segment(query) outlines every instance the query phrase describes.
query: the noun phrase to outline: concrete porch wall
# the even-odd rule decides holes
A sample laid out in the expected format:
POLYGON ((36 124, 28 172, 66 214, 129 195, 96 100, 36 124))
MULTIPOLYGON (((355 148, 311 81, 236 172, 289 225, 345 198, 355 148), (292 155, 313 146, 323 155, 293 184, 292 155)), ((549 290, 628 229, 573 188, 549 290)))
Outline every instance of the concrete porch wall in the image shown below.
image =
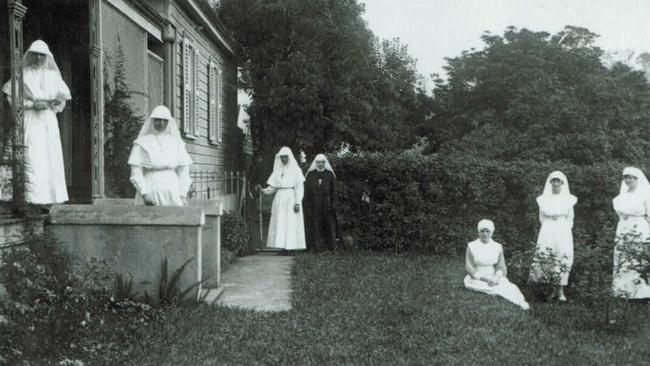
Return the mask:
MULTIPOLYGON (((220 286, 221 280, 221 217, 223 213, 223 206, 221 200, 208 200, 194 199, 188 201, 188 207, 202 208, 205 216, 205 223, 203 227, 202 240, 202 269, 204 282, 203 288, 216 288, 220 286)), ((113 206, 118 205, 134 207, 134 199, 112 198, 103 198, 97 199, 93 202, 96 205, 104 205, 113 206)))
MULTIPOLYGON (((202 233, 206 218, 201 207, 155 207, 116 205, 112 206, 94 205, 54 205, 50 212, 50 223, 47 228, 47 232, 55 241, 72 259, 74 264, 80 266, 88 262, 91 258, 111 260, 113 271, 127 277, 131 275, 133 279, 134 290, 139 294, 147 293, 154 298, 158 298, 158 288, 161 277, 161 264, 163 257, 168 259, 168 277, 188 260, 193 259, 185 268, 181 276, 178 287, 181 291, 186 289, 203 279, 202 262, 203 262, 202 233)), ((196 298, 201 286, 197 286, 186 298, 196 298)))

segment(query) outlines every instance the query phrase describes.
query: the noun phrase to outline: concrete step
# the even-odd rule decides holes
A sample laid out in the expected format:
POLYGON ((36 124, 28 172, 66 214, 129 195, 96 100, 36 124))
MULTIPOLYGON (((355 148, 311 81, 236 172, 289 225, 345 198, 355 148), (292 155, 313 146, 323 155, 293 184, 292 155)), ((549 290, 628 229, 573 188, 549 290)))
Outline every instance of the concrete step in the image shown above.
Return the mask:
POLYGON ((279 248, 275 248, 265 247, 264 248, 258 249, 257 254, 262 255, 275 255, 282 251, 283 250, 279 248))
POLYGON ((282 249, 280 248, 273 248, 266 247, 259 249, 256 251, 260 254, 269 253, 276 254, 282 251, 282 249))
POLYGON ((11 247, 23 244, 29 239, 30 230, 32 230, 32 234, 38 237, 42 237, 44 234, 44 216, 39 216, 31 218, 20 218, 6 214, 4 215, 0 215, 0 250, 11 248, 11 247))

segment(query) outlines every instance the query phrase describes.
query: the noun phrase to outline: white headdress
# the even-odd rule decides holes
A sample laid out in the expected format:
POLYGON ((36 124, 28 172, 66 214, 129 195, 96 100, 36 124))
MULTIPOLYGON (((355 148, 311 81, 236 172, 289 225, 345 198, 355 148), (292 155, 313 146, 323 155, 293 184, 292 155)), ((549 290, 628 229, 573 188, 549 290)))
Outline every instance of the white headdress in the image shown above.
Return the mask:
POLYGON ((172 136, 177 138, 182 141, 177 123, 176 122, 171 113, 167 107, 163 105, 158 105, 160 106, 155 107, 148 118, 145 121, 138 135, 138 139, 139 138, 148 134, 168 134, 172 136), (155 119, 164 119, 168 121, 167 127, 165 131, 157 132, 154 127, 153 120, 155 119))
POLYGON ((273 171, 267 181, 267 184, 276 188, 284 188, 295 187, 296 185, 305 181, 303 174, 290 148, 288 147, 282 147, 275 156, 273 171), (280 156, 287 156, 289 160, 285 166, 281 160, 280 156))
POLYGON ((557 197, 562 197, 562 201, 567 202, 573 207, 577 202, 577 197, 571 194, 568 180, 565 174, 560 171, 554 171, 548 175, 542 195, 538 196, 536 200, 539 205, 546 204, 546 206, 550 202, 554 202, 553 199, 557 197), (554 194, 552 190, 553 188, 551 181, 555 179, 560 180, 562 183, 559 194, 554 194))
POLYGON ((477 226, 477 230, 480 232, 483 229, 488 229, 493 233, 495 229, 495 226, 493 221, 487 219, 484 219, 480 220, 477 226))
POLYGON ((557 201, 554 201, 559 197, 564 202, 568 203, 572 207, 578 202, 578 198, 571 194, 571 190, 569 187, 569 181, 564 173, 558 170, 550 173, 546 179, 546 183, 544 186, 544 191, 541 196, 537 196, 537 205, 548 207, 548 205, 557 205, 557 201), (560 187, 560 193, 556 194, 553 193, 553 184, 550 182, 555 179, 561 180, 562 184, 560 187))
POLYGON ((175 168, 179 166, 184 166, 191 165, 192 161, 185 147, 185 144, 180 135, 179 129, 168 108, 162 105, 153 108, 154 109, 143 125, 134 143, 144 149, 147 153, 149 161, 142 162, 137 155, 132 154, 128 162, 131 165, 139 165, 151 168, 175 168), (164 119, 168 121, 166 129, 160 132, 155 130, 153 120, 156 119, 164 119))
POLYGON ((328 170, 329 171, 334 175, 336 175, 334 172, 332 167, 327 158, 324 154, 318 154, 314 159, 311 164, 307 172, 308 173, 313 170, 317 170, 317 164, 315 164, 319 161, 325 161, 325 165, 324 170, 328 170))
MULTIPOLYGON (((70 90, 63 80, 59 69, 49 48, 45 42, 41 40, 36 40, 30 46, 23 57, 25 96, 29 99, 43 99, 47 100, 58 99, 64 101, 71 100, 70 90), (46 60, 44 64, 37 68, 47 71, 42 74, 32 76, 29 69, 37 69, 32 65, 31 56, 32 53, 38 53, 46 55, 46 60)), ((11 95, 11 81, 8 81, 3 87, 3 92, 8 95, 11 95)))
MULTIPOLYGON (((637 187, 634 193, 638 193, 644 195, 650 195, 650 184, 647 178, 643 172, 639 169, 634 167, 626 167, 623 171, 623 176, 629 175, 637 178, 637 187)), ((624 180, 622 180, 619 194, 622 193, 628 192, 628 188, 624 180)))
POLYGON ((571 195, 568 180, 565 174, 560 171, 555 171, 550 173, 546 180, 545 186, 542 195, 548 195, 553 194, 551 181, 555 179, 562 181, 561 189, 559 194, 566 196, 571 195))

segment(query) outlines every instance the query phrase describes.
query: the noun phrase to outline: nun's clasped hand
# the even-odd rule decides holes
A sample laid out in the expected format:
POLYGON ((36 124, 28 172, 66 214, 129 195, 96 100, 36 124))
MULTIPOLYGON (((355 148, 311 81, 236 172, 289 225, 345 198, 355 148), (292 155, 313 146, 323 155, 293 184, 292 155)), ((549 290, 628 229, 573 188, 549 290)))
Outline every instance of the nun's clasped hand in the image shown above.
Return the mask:
POLYGON ((36 110, 40 111, 48 109, 48 103, 44 101, 34 101, 33 108, 36 110))

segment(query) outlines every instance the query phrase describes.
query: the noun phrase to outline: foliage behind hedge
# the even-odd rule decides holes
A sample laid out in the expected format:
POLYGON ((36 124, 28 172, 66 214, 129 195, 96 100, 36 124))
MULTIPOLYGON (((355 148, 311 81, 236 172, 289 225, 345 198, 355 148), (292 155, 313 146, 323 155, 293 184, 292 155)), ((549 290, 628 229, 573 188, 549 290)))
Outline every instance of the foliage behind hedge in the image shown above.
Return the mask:
POLYGON ((450 254, 463 252, 467 242, 476 238, 476 223, 482 218, 492 219, 496 225, 495 239, 504 244, 507 251, 534 245, 539 227, 538 208, 535 199, 542 192, 546 177, 552 170, 561 170, 567 175, 572 193, 578 197, 574 231, 576 247, 589 244, 600 237, 613 238, 616 217, 611 207, 611 200, 618 192, 623 165, 618 163, 578 166, 568 162, 498 161, 463 155, 429 156, 385 153, 381 154, 360 154, 339 158, 331 157, 339 180, 341 201, 340 214, 344 230, 353 237, 361 248, 380 250, 421 251, 439 254, 450 254), (369 199, 363 201, 364 193, 369 199))

